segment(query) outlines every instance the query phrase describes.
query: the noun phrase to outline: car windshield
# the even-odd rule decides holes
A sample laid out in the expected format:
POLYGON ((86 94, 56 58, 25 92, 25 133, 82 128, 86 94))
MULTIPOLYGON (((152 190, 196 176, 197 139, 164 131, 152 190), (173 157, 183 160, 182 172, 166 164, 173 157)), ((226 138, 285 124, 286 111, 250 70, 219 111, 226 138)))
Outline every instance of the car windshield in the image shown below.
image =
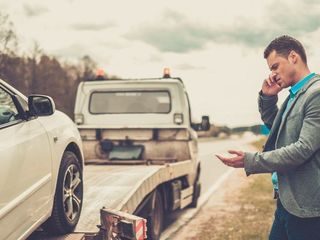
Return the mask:
POLYGON ((118 91, 116 92, 94 92, 91 94, 89 108, 90 113, 95 114, 101 114, 108 113, 119 114, 142 113, 140 114, 149 113, 169 113, 171 110, 171 100, 170 95, 168 91, 118 91))

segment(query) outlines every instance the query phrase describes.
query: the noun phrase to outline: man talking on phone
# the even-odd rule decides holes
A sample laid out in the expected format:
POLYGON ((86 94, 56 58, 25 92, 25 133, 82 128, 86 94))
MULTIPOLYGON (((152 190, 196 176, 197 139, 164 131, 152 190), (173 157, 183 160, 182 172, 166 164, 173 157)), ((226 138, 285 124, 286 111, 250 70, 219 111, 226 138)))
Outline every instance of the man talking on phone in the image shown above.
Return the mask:
POLYGON ((271 73, 263 82, 258 98, 259 112, 264 123, 270 129, 270 133, 262 153, 258 152, 252 153, 235 150, 229 150, 233 157, 216 156, 225 164, 235 168, 244 168, 247 175, 261 173, 272 173, 272 180, 277 201, 277 206, 275 217, 269 237, 270 240, 320 240, 320 234, 320 76, 311 72, 308 67, 306 54, 301 42, 289 36, 280 36, 272 41, 265 49, 264 56, 270 69, 271 73), (289 86, 288 96, 280 108, 277 107, 278 93, 289 86))

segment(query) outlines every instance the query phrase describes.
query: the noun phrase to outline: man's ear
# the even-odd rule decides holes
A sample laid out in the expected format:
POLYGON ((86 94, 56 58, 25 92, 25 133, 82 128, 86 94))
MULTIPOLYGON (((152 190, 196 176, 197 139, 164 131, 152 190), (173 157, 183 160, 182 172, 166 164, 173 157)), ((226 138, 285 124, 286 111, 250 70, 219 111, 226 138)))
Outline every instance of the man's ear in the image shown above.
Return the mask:
POLYGON ((299 55, 293 50, 289 53, 288 59, 290 63, 296 64, 298 60, 299 55))

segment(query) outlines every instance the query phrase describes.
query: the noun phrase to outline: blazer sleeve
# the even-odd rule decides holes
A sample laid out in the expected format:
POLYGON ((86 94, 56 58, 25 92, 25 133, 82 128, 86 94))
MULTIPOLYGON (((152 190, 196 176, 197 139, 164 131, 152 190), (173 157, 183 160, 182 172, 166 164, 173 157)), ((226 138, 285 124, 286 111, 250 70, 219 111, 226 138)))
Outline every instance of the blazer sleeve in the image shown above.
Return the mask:
POLYGON ((266 125, 270 130, 272 126, 275 118, 278 112, 277 101, 278 103, 278 97, 277 95, 273 96, 266 96, 262 94, 262 91, 260 91, 258 97, 258 105, 261 118, 265 125, 266 125))
POLYGON ((245 164, 245 170, 248 175, 255 173, 267 173, 276 171, 279 172, 285 172, 294 169, 308 160, 312 157, 314 153, 320 149, 320 91, 318 90, 309 95, 306 99, 304 111, 304 119, 298 140, 290 145, 271 151, 260 153, 245 153, 244 166, 245 164))

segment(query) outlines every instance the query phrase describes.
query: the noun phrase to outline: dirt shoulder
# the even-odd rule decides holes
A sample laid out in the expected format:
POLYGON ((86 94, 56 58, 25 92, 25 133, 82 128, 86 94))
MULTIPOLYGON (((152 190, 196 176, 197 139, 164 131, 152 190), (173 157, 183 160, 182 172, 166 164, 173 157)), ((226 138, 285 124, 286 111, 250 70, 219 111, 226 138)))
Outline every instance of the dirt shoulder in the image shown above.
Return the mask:
POLYGON ((269 174, 245 176, 243 169, 236 169, 230 176, 221 186, 217 191, 212 194, 208 201, 200 210, 195 217, 176 234, 172 239, 181 239, 194 240, 199 239, 203 240, 212 239, 212 240, 219 239, 227 240, 228 239, 237 240, 244 239, 248 240, 267 239, 270 229, 272 223, 275 205, 273 198, 272 187, 269 174))

